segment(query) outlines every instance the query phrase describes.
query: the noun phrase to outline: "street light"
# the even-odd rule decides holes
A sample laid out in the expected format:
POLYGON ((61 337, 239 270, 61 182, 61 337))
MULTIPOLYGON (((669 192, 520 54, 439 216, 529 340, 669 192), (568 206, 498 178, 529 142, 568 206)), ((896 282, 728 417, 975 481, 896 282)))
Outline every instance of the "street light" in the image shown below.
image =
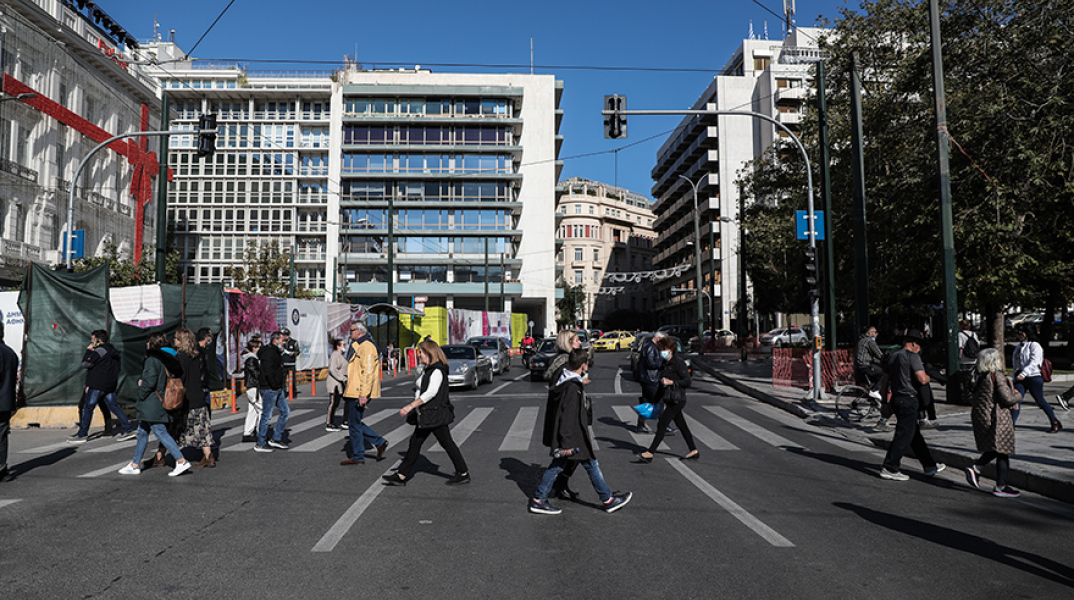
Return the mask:
MULTIPOLYGON (((700 248, 700 214, 698 208, 698 185, 689 178, 684 175, 679 175, 679 179, 683 179, 689 183, 693 191, 693 214, 695 239, 694 252, 695 258, 696 288, 700 291, 704 292, 703 287, 701 257, 700 248)), ((698 339, 701 340, 703 336, 704 326, 704 317, 702 296, 698 293, 697 300, 697 331, 698 339)), ((703 356, 703 344, 699 342, 699 354, 703 356)), ((712 303, 710 296, 710 307, 712 303)))

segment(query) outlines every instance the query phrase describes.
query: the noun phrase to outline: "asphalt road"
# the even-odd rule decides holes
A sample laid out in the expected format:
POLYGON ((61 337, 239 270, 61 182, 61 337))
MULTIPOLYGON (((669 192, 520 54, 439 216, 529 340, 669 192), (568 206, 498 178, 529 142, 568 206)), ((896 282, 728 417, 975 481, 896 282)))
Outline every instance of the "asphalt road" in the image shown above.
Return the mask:
POLYGON ((582 469, 571 483, 582 494, 579 502, 559 502, 561 516, 530 515, 525 507, 549 458, 539 439, 546 388, 529 380, 520 365, 477 390, 452 392, 457 417, 453 432, 471 468, 471 486, 444 486, 453 469, 445 453, 426 448, 418 472, 407 487, 384 487, 379 480, 400 460, 409 432, 396 410, 412 397, 412 380, 391 381, 366 414, 374 429, 392 441, 387 460, 342 468, 344 434, 323 431, 325 398, 298 398, 289 427, 292 449, 264 455, 239 442, 241 419, 221 410, 213 418, 221 446, 218 467, 169 479, 164 469, 151 469, 134 478, 114 472, 132 455, 133 443, 98 439, 77 447, 63 443, 70 431, 15 431, 10 461, 19 478, 0 487, 0 598, 261 598, 566 598, 1071 598, 1074 578, 1071 565, 1074 513, 1070 506, 1032 495, 1009 501, 967 487, 961 472, 952 469, 926 479, 913 459, 903 462, 911 482, 879 480, 880 450, 846 440, 838 431, 820 430, 699 375, 686 406, 702 460, 679 462, 686 449, 681 436, 669 437, 653 464, 639 464, 633 454, 652 438, 632 433, 629 409, 639 390, 628 374, 626 353, 600 353, 587 390, 593 399, 598 458, 611 489, 634 492, 633 502, 615 514, 604 514, 582 469))

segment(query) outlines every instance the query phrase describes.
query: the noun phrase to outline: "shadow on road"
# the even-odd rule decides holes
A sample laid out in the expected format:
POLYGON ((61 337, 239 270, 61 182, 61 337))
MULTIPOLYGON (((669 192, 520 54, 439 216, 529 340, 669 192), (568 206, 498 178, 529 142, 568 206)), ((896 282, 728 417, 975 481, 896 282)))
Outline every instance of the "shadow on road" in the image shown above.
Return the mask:
POLYGON ((51 453, 43 455, 16 465, 12 465, 9 470, 10 474, 15 477, 21 476, 31 471, 35 468, 52 465, 76 453, 76 450, 72 448, 62 448, 51 453))
POLYGON ((523 494, 528 498, 533 498, 539 484, 544 470, 547 465, 527 463, 514 458, 502 458, 500 462, 500 468, 507 473, 505 477, 506 479, 515 483, 523 494))
POLYGON ((836 502, 833 506, 853 512, 865 520, 898 533, 910 535, 929 542, 985 558, 1068 587, 1074 588, 1074 569, 1066 565, 1041 556, 1000 544, 988 539, 941 526, 906 517, 883 512, 850 503, 836 502))

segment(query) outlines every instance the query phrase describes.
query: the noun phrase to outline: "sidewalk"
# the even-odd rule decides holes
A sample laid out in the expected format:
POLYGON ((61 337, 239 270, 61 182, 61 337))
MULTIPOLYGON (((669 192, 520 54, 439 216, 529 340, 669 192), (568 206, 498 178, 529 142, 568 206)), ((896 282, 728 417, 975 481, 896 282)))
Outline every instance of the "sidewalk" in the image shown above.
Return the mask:
MULTIPOLYGON (((1016 432, 1016 454, 1011 457, 1008 483, 1015 487, 1074 504, 1074 412, 1065 411, 1054 403, 1055 396, 1070 387, 1070 381, 1054 381, 1044 385, 1045 398, 1052 401, 1056 416, 1067 427, 1056 434, 1047 434, 1050 424, 1044 412, 1029 398, 1023 401, 1016 432)), ((740 392, 794 414, 815 425, 836 429, 849 438, 870 441, 880 448, 887 448, 893 435, 892 431, 879 431, 874 428, 878 416, 860 422, 847 422, 834 411, 834 395, 815 404, 808 398, 809 390, 800 388, 776 387, 772 385, 772 358, 752 358, 744 363, 732 354, 706 354, 704 361, 692 354, 694 365, 740 392)), ((962 469, 973 463, 979 456, 974 442, 969 406, 947 404, 945 389, 933 384, 939 428, 922 431, 935 458, 953 468, 962 469)), ((983 470, 989 486, 995 474, 993 463, 983 470)), ((911 469, 917 463, 911 460, 911 469)))

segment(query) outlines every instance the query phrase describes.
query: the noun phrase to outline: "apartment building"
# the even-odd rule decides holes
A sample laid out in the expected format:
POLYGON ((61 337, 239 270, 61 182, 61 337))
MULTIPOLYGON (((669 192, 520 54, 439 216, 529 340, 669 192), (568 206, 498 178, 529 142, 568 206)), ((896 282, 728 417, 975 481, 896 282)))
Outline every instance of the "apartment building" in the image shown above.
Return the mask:
POLYGON ((652 204, 646 197, 612 185, 575 177, 561 182, 557 214, 558 225, 557 238, 562 241, 556 263, 561 269, 565 283, 584 288, 585 298, 578 324, 587 327, 604 327, 608 316, 618 311, 629 311, 635 313, 650 313, 654 310, 652 279, 627 277, 636 273, 649 273, 652 269, 656 237, 653 231, 654 215, 651 209, 652 204))
MULTIPOLYGON (((739 293, 738 245, 739 241, 739 172, 786 133, 769 122, 754 118, 731 115, 684 118, 658 151, 656 165, 652 171, 655 222, 654 229, 658 234, 654 261, 657 269, 694 264, 694 193, 690 182, 697 183, 703 277, 699 285, 694 268, 683 270, 680 276, 663 280, 657 286, 656 310, 662 323, 697 323, 696 295, 671 292, 672 288, 702 289, 712 297, 705 300, 706 326, 730 329, 739 293)), ((808 88, 812 85, 810 70, 820 54, 817 43, 822 28, 794 28, 784 41, 745 39, 693 105, 692 110, 746 110, 766 114, 795 132, 800 121, 808 88)))

